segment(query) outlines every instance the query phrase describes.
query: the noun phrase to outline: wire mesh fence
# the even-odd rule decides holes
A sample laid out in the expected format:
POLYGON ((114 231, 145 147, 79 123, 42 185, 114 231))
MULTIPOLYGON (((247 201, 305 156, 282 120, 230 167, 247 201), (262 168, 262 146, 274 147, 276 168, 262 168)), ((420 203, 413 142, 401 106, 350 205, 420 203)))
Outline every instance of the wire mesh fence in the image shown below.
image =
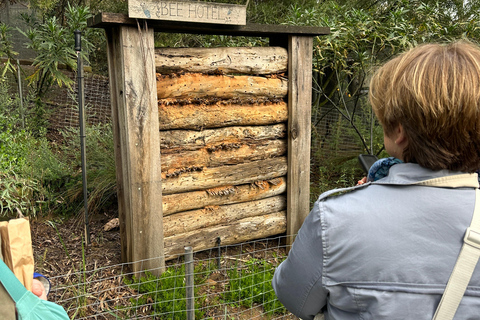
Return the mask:
MULTIPOLYGON (((188 254, 172 259, 168 256, 156 258, 166 260, 164 270, 145 270, 141 272, 132 272, 130 263, 86 268, 75 272, 50 278, 53 288, 48 298, 63 306, 68 312, 72 319, 298 319, 294 315, 290 314, 276 298, 271 283, 275 268, 286 258, 287 248, 284 236, 246 242, 238 245, 221 246, 205 251, 192 253, 190 259, 188 254), (187 271, 190 264, 192 272, 187 271)), ((140 261, 141 265, 147 261, 140 261)))

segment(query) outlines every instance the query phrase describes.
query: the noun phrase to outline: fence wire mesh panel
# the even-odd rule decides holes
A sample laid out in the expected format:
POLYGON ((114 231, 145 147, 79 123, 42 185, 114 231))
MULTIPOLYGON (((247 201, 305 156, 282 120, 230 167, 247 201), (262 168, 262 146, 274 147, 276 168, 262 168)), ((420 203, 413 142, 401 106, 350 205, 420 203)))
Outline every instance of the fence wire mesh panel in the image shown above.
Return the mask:
MULTIPOLYGON (((71 90, 67 87, 54 85, 52 89, 42 100, 46 104, 49 117, 49 129, 56 131, 79 127, 78 96, 77 98, 78 91, 77 76, 75 72, 62 70, 62 73, 72 80, 71 90)), ((108 77, 85 72, 84 75, 84 89, 86 124, 91 125, 102 124, 111 122, 111 108, 109 86, 109 81, 108 77)), ((22 95, 26 101, 31 94, 26 77, 22 75, 21 79, 17 79, 12 75, 8 75, 7 80, 9 84, 12 95, 18 95, 19 91, 17 81, 22 81, 22 95)), ((34 68, 30 65, 21 65, 22 74, 29 76, 34 72, 34 68)))
POLYGON ((61 304, 73 319, 194 319, 233 319, 298 319, 285 309, 277 299, 271 286, 271 282, 275 268, 286 258, 287 250, 284 236, 258 240, 236 245, 222 246, 206 251, 193 253, 193 275, 185 271, 188 264, 188 255, 172 259, 165 257, 166 267, 160 277, 153 276, 159 270, 145 270, 141 273, 131 273, 129 264, 121 264, 105 267, 97 267, 50 278, 53 287, 49 299, 61 304), (193 296, 188 294, 188 282, 193 281, 193 296), (193 310, 187 308, 189 299, 193 299, 193 310))
POLYGON ((8 26, 12 28, 10 34, 12 38, 13 46, 13 50, 18 53, 17 58, 22 59, 34 59, 36 55, 32 49, 27 48, 24 44, 28 39, 18 31, 17 28, 25 32, 28 27, 20 16, 23 14, 31 15, 32 11, 28 3, 24 1, 5 1, 0 8, 0 22, 4 23, 8 26))
MULTIPOLYGON (((86 123, 90 125, 111 122, 111 109, 108 77, 88 73, 84 73, 84 91, 86 119, 86 123)), ((69 78, 73 80, 72 91, 65 87, 58 88, 47 97, 47 102, 53 111, 50 120, 56 130, 60 129, 74 127, 78 127, 79 123, 78 104, 78 100, 77 96, 78 92, 77 75, 73 72, 63 71, 69 78)))

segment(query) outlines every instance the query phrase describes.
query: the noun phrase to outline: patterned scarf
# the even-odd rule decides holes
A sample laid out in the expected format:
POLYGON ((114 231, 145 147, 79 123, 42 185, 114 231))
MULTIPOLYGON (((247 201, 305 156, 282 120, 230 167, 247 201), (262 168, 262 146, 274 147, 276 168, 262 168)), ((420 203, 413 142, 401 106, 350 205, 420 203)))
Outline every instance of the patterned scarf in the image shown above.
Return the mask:
POLYGON ((370 168, 367 177, 367 181, 376 181, 387 176, 391 167, 396 164, 401 163, 402 163, 402 161, 396 158, 392 157, 387 157, 389 158, 383 158, 376 161, 370 168))

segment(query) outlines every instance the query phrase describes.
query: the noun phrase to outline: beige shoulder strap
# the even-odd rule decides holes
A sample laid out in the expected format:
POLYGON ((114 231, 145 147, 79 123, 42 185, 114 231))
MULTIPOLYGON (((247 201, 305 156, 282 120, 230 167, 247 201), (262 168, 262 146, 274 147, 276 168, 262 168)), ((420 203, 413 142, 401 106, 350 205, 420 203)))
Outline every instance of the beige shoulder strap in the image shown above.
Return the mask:
POLYGON ((432 320, 442 320, 453 319, 454 316, 470 280, 480 256, 480 191, 477 187, 476 192, 476 199, 474 212, 470 227, 466 231, 462 248, 454 268, 435 314, 432 320))
POLYGON ((439 187, 456 188, 460 188, 465 187, 470 188, 479 188, 479 184, 478 177, 477 173, 468 174, 470 173, 461 174, 441 177, 417 182, 415 185, 419 185, 439 187))

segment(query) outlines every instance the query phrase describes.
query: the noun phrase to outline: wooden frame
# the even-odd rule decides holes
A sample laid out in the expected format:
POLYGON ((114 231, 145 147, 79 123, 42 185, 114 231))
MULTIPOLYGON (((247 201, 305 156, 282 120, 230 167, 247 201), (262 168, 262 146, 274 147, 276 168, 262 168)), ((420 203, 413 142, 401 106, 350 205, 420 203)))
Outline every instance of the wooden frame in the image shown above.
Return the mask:
POLYGON ((288 102, 289 118, 288 123, 287 226, 288 244, 292 243, 294 238, 309 211, 310 169, 311 75, 313 36, 329 34, 329 28, 261 25, 249 24, 242 26, 181 23, 167 21, 132 19, 122 14, 100 13, 88 21, 90 27, 104 28, 107 36, 110 82, 118 190, 122 261, 127 262, 144 261, 133 265, 134 272, 148 269, 161 271, 164 266, 163 253, 163 217, 162 208, 154 205, 162 202, 162 193, 160 164, 160 144, 158 130, 158 114, 155 85, 155 69, 153 51, 153 32, 205 34, 217 34, 239 36, 268 37, 271 45, 282 46, 288 49, 289 60, 288 65, 289 82, 288 87, 288 102))

